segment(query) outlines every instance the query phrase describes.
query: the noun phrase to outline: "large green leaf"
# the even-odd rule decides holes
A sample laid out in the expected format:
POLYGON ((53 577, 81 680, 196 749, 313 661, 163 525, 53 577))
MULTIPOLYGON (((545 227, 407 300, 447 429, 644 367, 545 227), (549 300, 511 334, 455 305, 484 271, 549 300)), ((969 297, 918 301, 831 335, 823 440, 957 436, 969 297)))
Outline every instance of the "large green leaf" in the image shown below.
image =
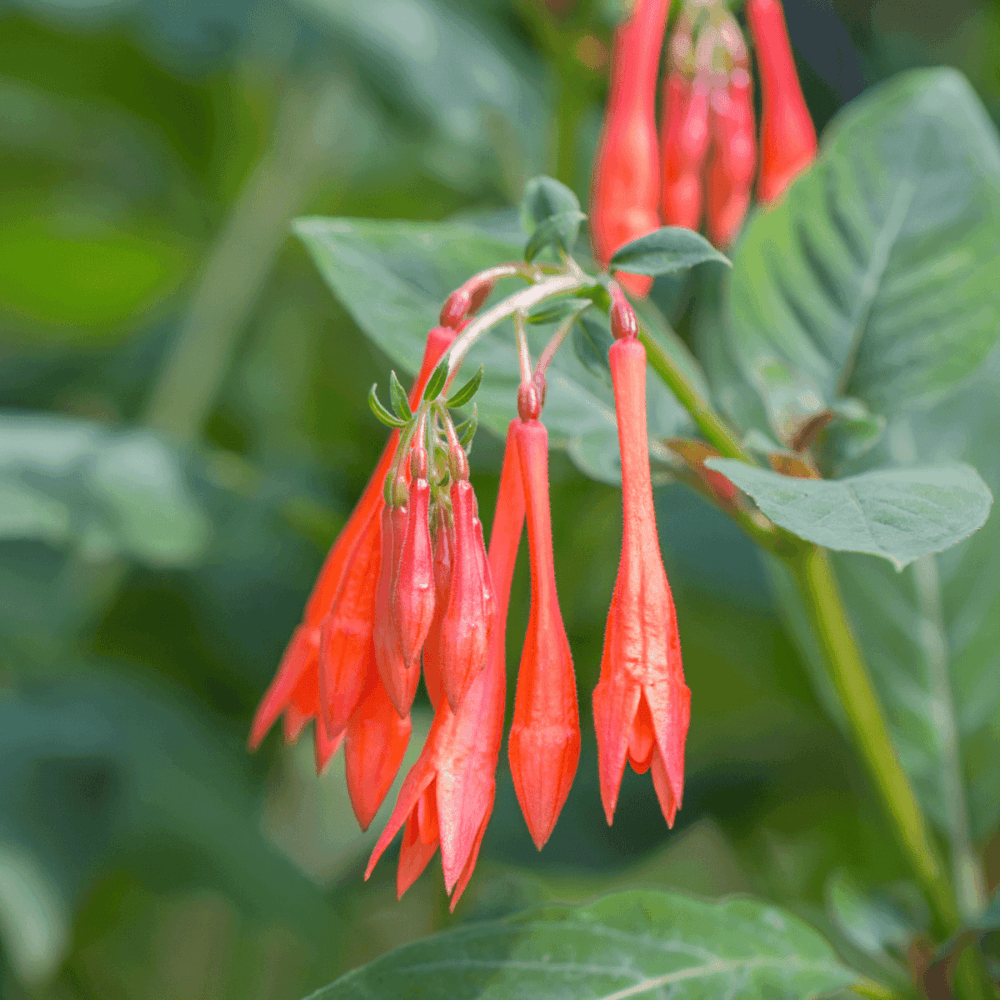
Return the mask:
MULTIPOLYGON (((296 230, 310 250, 323 276, 364 332, 388 355, 392 362, 413 373, 418 368, 427 331, 435 325, 445 297, 480 268, 521 257, 523 247, 460 224, 308 218, 297 221, 296 230)), ((544 418, 553 446, 565 447, 581 470, 597 479, 616 483, 620 478, 617 436, 612 392, 606 380, 586 366, 567 344, 550 365, 544 418)), ((520 379, 512 327, 506 323, 491 331, 470 353, 466 366, 470 374, 481 363, 486 370, 483 385, 476 397, 480 422, 500 436, 516 413, 516 394, 520 379)), ((687 414, 656 379, 649 379, 648 395, 650 435, 667 438, 690 426, 687 414)), ((531 324, 528 335, 535 357, 552 333, 552 326, 531 324)), ((660 338, 672 353, 684 352, 678 341, 660 338)), ((689 370, 693 363, 688 356, 680 361, 689 370)))
POLYGON ((181 457, 154 434, 141 430, 116 431, 88 421, 49 415, 0 413, 0 538, 35 538, 55 544, 72 544, 85 554, 105 558, 125 553, 154 566, 187 565, 201 555, 210 537, 210 525, 187 480, 181 457))
POLYGON ((503 921, 468 925, 404 947, 316 992, 311 1000, 393 1000, 406 995, 432 1000, 614 1000, 670 997, 680 1000, 726 997, 733 1000, 803 1000, 849 985, 857 976, 840 964, 829 945, 810 928, 776 908, 744 898, 714 904, 664 892, 638 891, 616 894, 582 907, 553 907, 528 912, 503 921))
POLYGON ((750 496, 770 519, 793 534, 829 549, 879 555, 902 568, 920 557, 952 547, 982 527, 989 514, 993 498, 977 472, 968 465, 956 464, 877 470, 837 480, 796 478, 729 459, 711 458, 704 464, 723 474, 750 496))
POLYGON ((729 322, 734 352, 744 372, 766 402, 773 427, 786 442, 808 418, 843 397, 861 399, 875 414, 890 415, 940 400, 956 390, 984 360, 1000 334, 1000 258, 996 251, 1000 219, 1000 146, 995 129, 968 83, 955 70, 933 69, 903 74, 852 103, 830 126, 817 164, 792 186, 783 204, 754 218, 733 260, 729 322))

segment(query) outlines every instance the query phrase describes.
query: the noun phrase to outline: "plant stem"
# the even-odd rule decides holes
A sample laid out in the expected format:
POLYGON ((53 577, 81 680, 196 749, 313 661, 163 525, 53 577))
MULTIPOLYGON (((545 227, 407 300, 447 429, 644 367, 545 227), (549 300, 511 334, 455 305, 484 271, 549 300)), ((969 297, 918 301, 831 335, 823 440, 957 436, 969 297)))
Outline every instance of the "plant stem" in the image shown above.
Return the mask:
POLYGON ((846 713, 856 745, 879 792, 901 846, 917 879, 925 892, 941 932, 948 933, 957 926, 958 915, 950 883, 908 779, 898 760, 872 684, 854 637, 827 551, 810 545, 788 561, 804 598, 812 627, 846 713))
POLYGON ((672 362, 660 344, 651 336, 646 328, 640 323, 639 338, 645 347, 649 364, 690 414, 706 439, 723 457, 739 459, 751 464, 750 458, 737 438, 698 390, 679 370, 672 362))

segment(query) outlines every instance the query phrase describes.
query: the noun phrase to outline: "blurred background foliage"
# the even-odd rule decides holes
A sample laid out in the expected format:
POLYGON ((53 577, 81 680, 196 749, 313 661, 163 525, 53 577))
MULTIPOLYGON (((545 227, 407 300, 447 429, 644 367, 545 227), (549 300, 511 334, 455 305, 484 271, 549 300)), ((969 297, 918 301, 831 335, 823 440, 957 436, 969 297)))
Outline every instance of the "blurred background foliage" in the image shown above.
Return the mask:
MULTIPOLYGON (((668 834, 647 781, 628 773, 614 828, 604 825, 591 735, 567 807, 545 852, 533 851, 502 757, 497 806, 470 891, 452 917, 437 874, 428 874, 397 904, 391 861, 360 880, 373 837, 357 833, 338 762, 316 781, 308 745, 285 748, 274 734, 254 758, 243 748, 251 715, 276 666, 325 553, 364 483, 384 440, 364 397, 386 367, 323 285, 288 225, 300 213, 422 219, 494 214, 516 203, 526 178, 547 170, 586 195, 604 91, 613 0, 543 5, 540 0, 219 0, 197 4, 184 0, 8 0, 0 5, 0 844, 0 995, 6 997, 294 1000, 393 945, 459 921, 550 898, 572 900, 631 885, 674 887, 711 896, 746 890, 786 904, 836 935, 827 912, 854 914, 853 880, 904 875, 854 757, 821 711, 769 598, 764 573, 751 546, 718 514, 678 485, 659 490, 659 514, 694 699, 685 808, 668 834)), ((954 64, 968 76, 996 121, 1000 114, 1000 4, 983 0, 785 0, 809 104, 819 125, 870 84, 909 66, 954 64)), ((621 533, 616 490, 584 479, 558 454, 553 465, 557 573, 585 711, 595 680, 621 533)), ((481 432, 473 458, 484 512, 493 510, 500 446, 481 432)), ((513 652, 527 617, 527 571, 519 567, 509 632, 513 652)), ((685 334, 686 289, 666 286, 658 291, 685 334)), ((414 729, 430 725, 425 701, 414 729)))

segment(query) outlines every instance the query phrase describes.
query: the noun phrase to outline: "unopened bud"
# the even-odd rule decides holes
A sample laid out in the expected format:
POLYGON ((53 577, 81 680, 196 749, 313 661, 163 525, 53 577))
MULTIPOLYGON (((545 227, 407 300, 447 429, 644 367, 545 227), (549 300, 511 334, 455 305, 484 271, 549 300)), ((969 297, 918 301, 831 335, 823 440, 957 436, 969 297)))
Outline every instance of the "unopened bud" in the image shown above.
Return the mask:
POLYGON ((412 479, 428 479, 428 458, 426 450, 422 447, 414 447, 410 453, 410 471, 412 479))
POLYGON ((469 474, 468 458, 453 430, 449 437, 447 460, 450 476, 453 482, 460 480, 468 480, 469 474))
POLYGON ((387 501, 390 506, 398 507, 402 507, 406 505, 409 494, 409 489, 404 476, 399 474, 392 479, 387 496, 387 501))
POLYGON ((441 326, 457 330, 469 313, 471 298, 470 293, 464 287, 458 289, 451 293, 442 308, 439 318, 441 326))
POLYGON ((473 278, 462 287, 468 291, 470 298, 467 315, 475 315, 492 293, 495 286, 495 279, 481 279, 473 278))
POLYGON ((517 401, 518 413, 522 421, 537 420, 541 414, 542 406, 541 394, 537 385, 534 381, 522 383, 519 388, 517 401))
POLYGON ((616 285, 612 284, 610 290, 612 301, 610 312, 610 322, 612 333, 616 340, 636 337, 638 332, 638 324, 634 311, 621 290, 616 285))

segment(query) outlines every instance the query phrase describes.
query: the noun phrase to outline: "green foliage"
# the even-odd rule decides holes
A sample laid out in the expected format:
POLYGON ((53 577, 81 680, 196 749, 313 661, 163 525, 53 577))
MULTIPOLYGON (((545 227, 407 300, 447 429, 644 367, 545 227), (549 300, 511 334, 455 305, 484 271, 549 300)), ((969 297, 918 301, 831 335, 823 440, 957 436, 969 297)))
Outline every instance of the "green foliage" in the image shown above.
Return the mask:
POLYGON ((468 925, 400 949, 342 979, 314 995, 317 1000, 390 1000, 412 988, 417 975, 421 994, 431 1000, 505 1000, 529 996, 542 1000, 554 1000, 569 995, 582 1000, 661 996, 666 992, 683 1000, 724 995, 739 1000, 805 1000, 849 985, 856 979, 815 932, 787 913, 750 899, 710 904, 679 895, 646 891, 620 893, 582 907, 554 907, 528 912, 501 922, 468 925))
POLYGON ((702 263, 713 261, 729 265, 730 261, 697 232, 679 227, 662 227, 619 248, 611 258, 609 267, 632 273, 653 276, 674 274, 702 263))
POLYGON ((459 408, 471 401, 478 391, 482 382, 484 375, 484 365, 480 366, 470 379, 447 400, 447 405, 452 408, 459 408))
POLYGON ((124 553, 153 566, 189 565, 204 552, 210 536, 210 523, 193 493, 180 455, 152 433, 144 431, 111 431, 91 422, 53 416, 0 415, 0 537, 37 539, 70 547, 85 557, 101 559, 124 553))
POLYGON ((788 443, 804 422, 844 396, 859 399, 875 414, 889 415, 938 401, 956 390, 985 359, 1000 332, 1000 307, 995 292, 1000 276, 994 238, 1000 223, 1000 146, 995 129, 966 81, 952 70, 935 69, 904 74, 865 95, 842 112, 825 137, 820 159, 790 190, 783 204, 754 218, 735 255, 730 287, 729 328, 735 355, 745 378, 765 400, 772 429, 788 443))
POLYGON ((966 464, 879 470, 837 480, 794 478, 729 459, 709 458, 704 464, 722 473, 747 494, 773 522, 800 537, 832 550, 866 553, 886 558, 900 570, 920 557, 950 548, 982 527, 989 514, 993 496, 976 471, 966 464))

